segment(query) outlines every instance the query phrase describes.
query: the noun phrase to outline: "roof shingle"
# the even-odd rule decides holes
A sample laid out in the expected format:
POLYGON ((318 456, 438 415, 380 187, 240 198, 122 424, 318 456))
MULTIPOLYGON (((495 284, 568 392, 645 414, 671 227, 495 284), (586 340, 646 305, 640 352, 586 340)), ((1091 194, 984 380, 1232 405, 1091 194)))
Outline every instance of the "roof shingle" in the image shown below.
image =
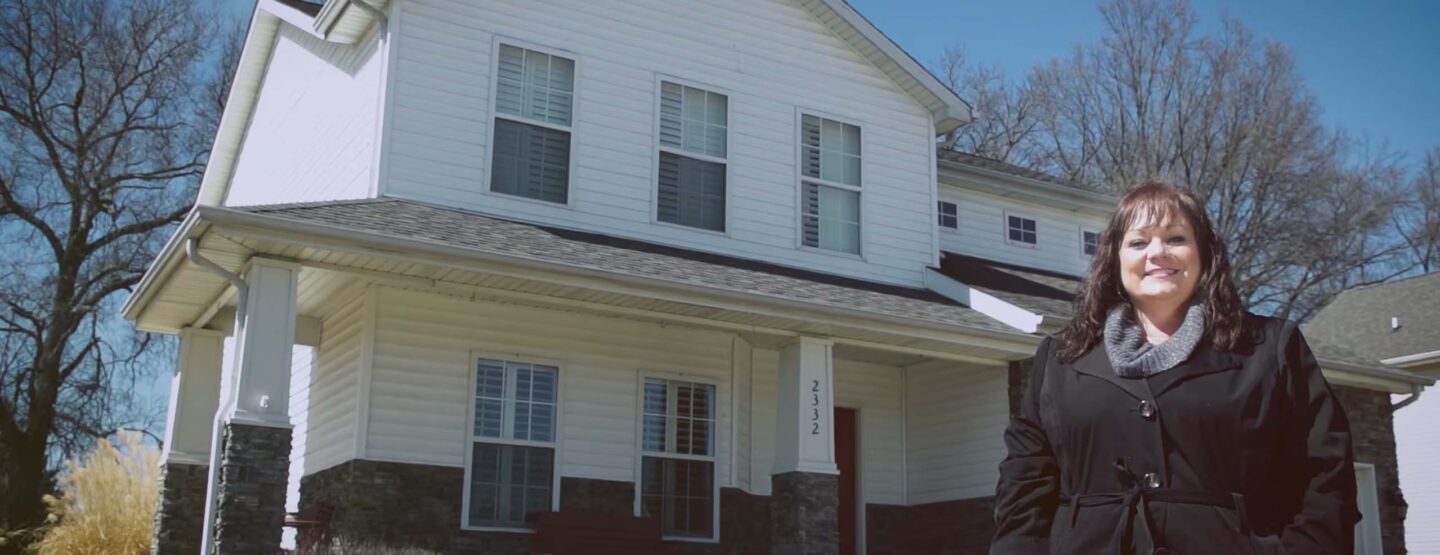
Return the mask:
POLYGON ((1363 356, 1380 360, 1440 350, 1440 271, 1400 280, 1346 290, 1314 316, 1304 329, 1307 336, 1340 345, 1363 356), (1398 319, 1399 327, 1392 330, 1392 318, 1398 319))

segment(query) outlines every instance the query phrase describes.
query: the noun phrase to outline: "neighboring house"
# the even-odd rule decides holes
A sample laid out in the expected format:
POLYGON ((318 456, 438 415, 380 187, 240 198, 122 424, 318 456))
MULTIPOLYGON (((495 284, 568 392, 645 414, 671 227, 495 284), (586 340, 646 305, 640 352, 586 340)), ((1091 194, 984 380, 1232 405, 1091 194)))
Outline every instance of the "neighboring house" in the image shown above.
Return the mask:
MULTIPOLYGON (((197 202, 123 309, 139 329, 181 337, 165 444, 165 475, 155 529, 159 553, 256 553, 274 550, 287 511, 325 520, 328 533, 353 539, 458 552, 523 552, 583 521, 641 523, 675 552, 984 552, 991 534, 991 503, 1010 407, 1040 336, 1061 327, 1096 233, 1114 200, 991 160, 935 151, 936 137, 968 121, 970 108, 842 0, 566 2, 481 2, 477 0, 328 0, 322 7, 292 0, 260 0, 197 202)), ((1348 403, 1388 408, 1388 394, 1431 382, 1402 372, 1321 361, 1348 403)), ((1388 417, 1369 432, 1388 438, 1388 417)))
MULTIPOLYGON (((1440 377, 1440 273, 1430 273, 1396 281, 1346 290, 1314 316, 1304 329, 1307 336, 1342 347, 1365 358, 1431 378, 1440 377)), ((1406 525, 1404 531, 1406 548, 1415 553, 1440 553, 1440 479, 1433 470, 1440 456, 1440 399, 1428 391, 1394 415, 1395 445, 1399 470, 1399 484, 1404 486, 1404 501, 1408 501, 1408 511, 1402 511, 1406 525)))

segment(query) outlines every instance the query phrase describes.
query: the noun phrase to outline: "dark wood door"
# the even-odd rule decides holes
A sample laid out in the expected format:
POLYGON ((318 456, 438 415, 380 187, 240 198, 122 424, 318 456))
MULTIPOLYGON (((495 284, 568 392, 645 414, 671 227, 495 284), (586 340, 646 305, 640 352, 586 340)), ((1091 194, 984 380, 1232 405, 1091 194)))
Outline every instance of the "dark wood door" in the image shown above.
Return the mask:
POLYGON ((836 407, 834 421, 835 445, 835 455, 839 473, 839 505, 837 510, 840 555, 852 555, 857 552, 858 490, 857 413, 855 409, 836 407))

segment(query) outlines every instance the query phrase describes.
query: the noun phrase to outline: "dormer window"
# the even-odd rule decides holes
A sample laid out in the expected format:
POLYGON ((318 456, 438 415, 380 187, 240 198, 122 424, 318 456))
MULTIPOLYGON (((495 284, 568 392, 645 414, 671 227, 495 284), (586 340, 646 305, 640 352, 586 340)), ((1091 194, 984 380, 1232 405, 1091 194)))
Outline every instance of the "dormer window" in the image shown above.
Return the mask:
POLYGON ((1038 242, 1036 220, 1016 215, 1007 215, 1007 237, 1010 242, 1026 245, 1036 245, 1038 242))
POLYGON ((1086 230, 1081 230, 1082 239, 1081 244, 1081 251, 1084 256, 1094 256, 1098 249, 1099 237, 1099 233, 1094 231, 1086 230))
POLYGON ((570 170, 575 63, 572 59, 506 44, 500 44, 496 72, 493 149, 489 191, 562 204, 568 202, 568 182, 570 170))
POLYGON ((954 230, 958 229, 958 207, 956 203, 945 201, 938 201, 938 225, 943 228, 954 230))

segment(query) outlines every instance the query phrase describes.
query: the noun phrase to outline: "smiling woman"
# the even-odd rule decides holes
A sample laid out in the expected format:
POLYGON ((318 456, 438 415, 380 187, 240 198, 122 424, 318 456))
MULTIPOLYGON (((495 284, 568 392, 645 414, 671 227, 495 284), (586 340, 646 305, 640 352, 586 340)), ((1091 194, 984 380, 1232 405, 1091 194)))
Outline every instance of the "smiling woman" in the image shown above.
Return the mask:
POLYGON ((1007 451, 996 492, 996 532, 991 553, 1246 553, 1349 552, 1358 516, 1349 423, 1295 323, 1246 313, 1242 308, 1231 277, 1225 249, 1199 199, 1187 190, 1149 181, 1126 194, 1101 236, 1072 322, 1059 336, 1041 342, 1022 405, 1004 434, 1007 451))

